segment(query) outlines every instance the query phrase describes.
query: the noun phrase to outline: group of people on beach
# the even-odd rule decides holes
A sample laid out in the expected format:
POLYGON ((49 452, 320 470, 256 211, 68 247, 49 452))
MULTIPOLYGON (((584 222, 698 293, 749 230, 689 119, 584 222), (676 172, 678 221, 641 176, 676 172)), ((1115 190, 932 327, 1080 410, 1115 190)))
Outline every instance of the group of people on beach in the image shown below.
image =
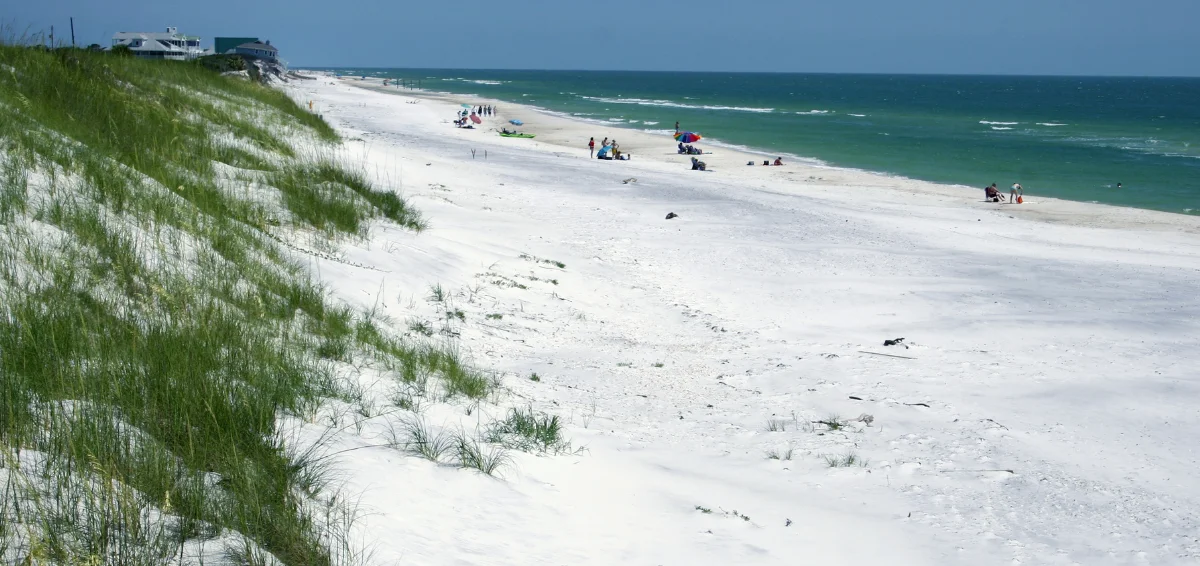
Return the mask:
POLYGON ((1008 201, 997 187, 996 183, 992 183, 990 186, 985 188, 985 192, 986 200, 990 202, 998 202, 1019 203, 1023 203, 1023 188, 1019 183, 1015 183, 1011 186, 1008 201))
POLYGON ((478 105, 468 109, 459 110, 456 118, 453 122, 457 127, 464 128, 473 128, 471 116, 481 117, 486 116, 494 116, 496 111, 495 106, 487 105, 478 105))
POLYGON ((602 160, 617 160, 626 161, 631 159, 631 154, 622 152, 619 145, 615 139, 610 141, 606 136, 600 143, 600 148, 598 152, 596 150, 596 142, 593 136, 588 142, 589 156, 602 160))

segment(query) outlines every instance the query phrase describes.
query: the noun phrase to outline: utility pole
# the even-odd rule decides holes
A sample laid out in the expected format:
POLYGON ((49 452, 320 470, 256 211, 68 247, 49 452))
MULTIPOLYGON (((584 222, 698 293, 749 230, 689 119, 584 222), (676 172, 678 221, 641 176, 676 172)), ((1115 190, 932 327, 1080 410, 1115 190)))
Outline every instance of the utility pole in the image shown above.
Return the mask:
POLYGON ((76 45, 75 38, 75 34, 73 22, 73 17, 70 17, 71 40, 72 47, 74 48, 76 45))

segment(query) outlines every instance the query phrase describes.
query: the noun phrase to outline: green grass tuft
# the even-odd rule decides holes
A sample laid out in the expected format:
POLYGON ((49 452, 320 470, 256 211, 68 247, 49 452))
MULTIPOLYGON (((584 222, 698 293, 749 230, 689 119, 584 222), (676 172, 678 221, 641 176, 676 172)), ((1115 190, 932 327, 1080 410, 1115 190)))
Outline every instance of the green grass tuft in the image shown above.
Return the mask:
POLYGON ((530 452, 558 454, 572 452, 571 443, 564 439, 561 423, 558 417, 534 410, 530 406, 524 409, 514 408, 510 409, 505 419, 494 421, 485 434, 488 442, 496 443, 512 449, 530 452))
POLYGON ((842 455, 826 455, 822 457, 830 468, 855 467, 868 467, 869 461, 858 456, 855 452, 850 451, 842 455))

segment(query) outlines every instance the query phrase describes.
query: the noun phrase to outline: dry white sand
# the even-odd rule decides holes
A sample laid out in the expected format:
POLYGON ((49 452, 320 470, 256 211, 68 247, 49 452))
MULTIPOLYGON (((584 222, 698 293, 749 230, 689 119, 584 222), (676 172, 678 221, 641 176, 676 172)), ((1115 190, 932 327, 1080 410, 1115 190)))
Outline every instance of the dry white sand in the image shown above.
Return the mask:
MULTIPOLYGON (((349 157, 411 199, 432 221, 426 234, 376 228, 370 240, 344 250, 345 258, 376 269, 320 261, 313 266, 341 299, 402 321, 442 319, 446 306, 427 301, 429 284, 443 284, 468 321, 456 327, 474 364, 506 373, 507 404, 528 404, 564 417, 579 456, 518 456, 502 481, 378 449, 349 452, 339 463, 349 491, 361 494, 369 515, 358 532, 379 564, 1194 564, 1200 556, 1200 483, 1197 479, 1200 239, 1196 217, 1038 198, 1023 206, 983 203, 981 190, 791 163, 783 167, 745 166, 766 157, 719 148, 704 159, 715 171, 691 172, 669 137, 575 122, 496 101, 502 113, 474 131, 448 124, 459 104, 485 100, 375 92, 326 77, 289 87, 346 134, 349 157), (634 160, 620 163, 586 159, 589 136, 617 138, 634 160), (499 138, 492 130, 511 118, 522 118, 535 140, 499 138), (869 461, 866 465, 831 469, 824 458, 850 454, 869 461), (848 421, 865 414, 874 418, 835 430, 813 422, 837 415, 848 421), (565 269, 520 258, 523 254, 564 262, 565 269), (883 347, 882 340, 899 337, 910 347, 883 347), (498 284, 500 275, 522 283, 526 289, 498 284)), ((432 421, 470 423, 503 407, 433 407, 432 421)), ((341 441, 347 446, 369 444, 375 423, 341 441)))

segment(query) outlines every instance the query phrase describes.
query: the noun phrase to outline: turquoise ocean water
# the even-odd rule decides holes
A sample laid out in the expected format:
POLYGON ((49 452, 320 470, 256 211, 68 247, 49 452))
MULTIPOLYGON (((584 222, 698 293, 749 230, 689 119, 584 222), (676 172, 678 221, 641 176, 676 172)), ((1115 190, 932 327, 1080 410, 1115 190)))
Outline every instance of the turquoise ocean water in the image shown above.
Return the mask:
POLYGON ((711 141, 779 154, 817 159, 829 165, 855 168, 920 179, 982 187, 995 181, 1002 189, 1019 181, 1029 194, 1200 215, 1200 78, 1123 78, 618 72, 394 69, 325 69, 349 75, 420 81, 421 88, 511 101, 588 120, 650 131, 672 132, 675 121, 711 141))

